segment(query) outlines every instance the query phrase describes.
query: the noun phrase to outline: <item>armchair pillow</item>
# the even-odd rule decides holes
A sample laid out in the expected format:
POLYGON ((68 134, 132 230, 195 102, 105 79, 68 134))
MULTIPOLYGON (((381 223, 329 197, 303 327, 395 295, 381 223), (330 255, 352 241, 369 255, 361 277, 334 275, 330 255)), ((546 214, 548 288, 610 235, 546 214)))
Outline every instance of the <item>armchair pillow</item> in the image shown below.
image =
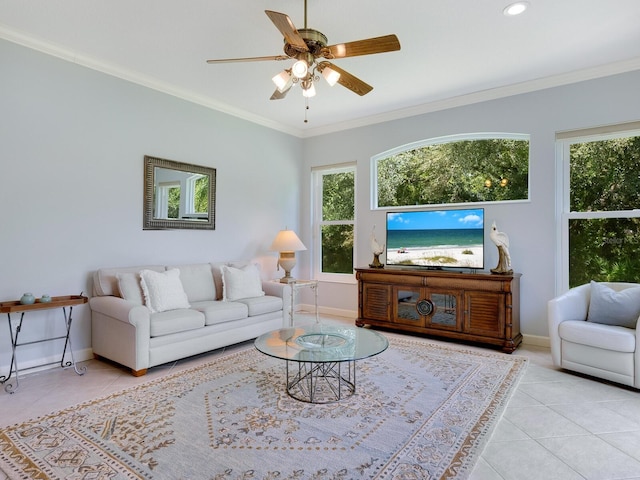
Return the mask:
POLYGON ((190 308, 189 302, 180 279, 180 273, 178 269, 171 269, 164 272, 157 272, 150 270, 142 270, 140 273, 141 281, 141 285, 145 300, 145 305, 154 313, 185 308, 190 308))
POLYGON ((591 289, 590 298, 590 302, 587 317, 587 321, 596 323, 620 326, 635 329, 637 321, 640 316, 640 287, 627 288, 621 291, 616 291, 606 285, 591 280, 590 285, 591 289))
POLYGON ((250 264, 242 268, 237 268, 224 265, 221 268, 223 284, 223 301, 233 301, 241 299, 264 296, 265 292, 262 289, 262 284, 259 271, 256 265, 250 264))

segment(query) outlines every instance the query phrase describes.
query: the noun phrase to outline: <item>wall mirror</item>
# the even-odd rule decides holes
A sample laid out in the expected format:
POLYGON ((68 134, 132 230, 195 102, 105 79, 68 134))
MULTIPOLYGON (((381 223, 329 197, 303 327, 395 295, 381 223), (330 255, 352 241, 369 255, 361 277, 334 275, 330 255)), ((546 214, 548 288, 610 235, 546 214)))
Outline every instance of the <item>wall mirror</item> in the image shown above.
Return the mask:
POLYGON ((168 229, 200 229, 215 230, 215 211, 216 169, 148 156, 144 156, 144 192, 143 215, 143 229, 147 230, 168 229))

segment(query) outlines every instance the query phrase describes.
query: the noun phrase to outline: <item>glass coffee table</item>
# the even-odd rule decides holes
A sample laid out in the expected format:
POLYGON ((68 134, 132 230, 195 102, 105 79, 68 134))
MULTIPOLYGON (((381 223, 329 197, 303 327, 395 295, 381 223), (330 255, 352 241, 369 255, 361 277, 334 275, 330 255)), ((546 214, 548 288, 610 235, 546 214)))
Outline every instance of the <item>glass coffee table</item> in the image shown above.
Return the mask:
POLYGON ((255 347, 262 353, 286 361, 286 388, 289 395, 298 400, 311 403, 330 403, 349 397, 355 393, 356 381, 355 361, 377 355, 388 348, 388 340, 378 332, 364 328, 358 327, 312 324, 285 328, 266 333, 255 340, 255 347))

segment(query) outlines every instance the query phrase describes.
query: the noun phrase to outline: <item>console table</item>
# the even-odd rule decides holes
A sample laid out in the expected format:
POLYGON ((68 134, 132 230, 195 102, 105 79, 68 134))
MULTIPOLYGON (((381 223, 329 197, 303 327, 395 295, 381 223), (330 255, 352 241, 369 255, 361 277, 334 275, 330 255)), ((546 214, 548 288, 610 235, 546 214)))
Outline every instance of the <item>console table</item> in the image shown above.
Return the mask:
POLYGON ((86 371, 86 367, 78 368, 74 358, 70 335, 72 320, 72 312, 73 306, 84 304, 88 301, 87 297, 79 295, 52 297, 50 302, 37 302, 32 304, 24 305, 17 301, 0 302, 0 313, 6 313, 9 327, 12 347, 12 355, 9 373, 5 376, 0 376, 0 384, 4 384, 5 392, 14 393, 19 386, 19 371, 16 353, 17 347, 61 339, 65 340, 60 362, 50 362, 22 369, 26 370, 59 363, 61 367, 73 367, 75 372, 79 375, 83 375, 86 371), (44 338, 34 341, 19 343, 19 337, 22 329, 25 313, 56 308, 62 308, 65 324, 66 334, 62 336, 44 338), (21 314, 14 331, 11 319, 11 313, 21 314), (15 372, 15 386, 11 383, 7 383, 15 372), (64 363, 68 349, 71 360, 64 363))
POLYGON ((438 270, 394 268, 376 269, 359 268, 355 270, 358 283, 358 317, 355 322, 357 326, 369 325, 466 341, 495 345, 501 347, 504 352, 512 353, 521 342, 519 306, 519 274, 504 275, 485 272, 465 272, 438 270))

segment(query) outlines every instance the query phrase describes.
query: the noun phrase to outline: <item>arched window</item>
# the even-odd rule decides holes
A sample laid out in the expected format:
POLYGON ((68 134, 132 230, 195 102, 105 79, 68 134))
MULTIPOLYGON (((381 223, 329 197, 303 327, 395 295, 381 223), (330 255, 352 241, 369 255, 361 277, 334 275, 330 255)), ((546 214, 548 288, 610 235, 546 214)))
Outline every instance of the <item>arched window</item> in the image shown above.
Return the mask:
POLYGON ((484 133, 442 137, 411 143, 372 157, 373 186, 372 191, 372 208, 382 208, 445 204, 463 204, 481 202, 528 200, 529 158, 529 135, 513 133, 484 133))

